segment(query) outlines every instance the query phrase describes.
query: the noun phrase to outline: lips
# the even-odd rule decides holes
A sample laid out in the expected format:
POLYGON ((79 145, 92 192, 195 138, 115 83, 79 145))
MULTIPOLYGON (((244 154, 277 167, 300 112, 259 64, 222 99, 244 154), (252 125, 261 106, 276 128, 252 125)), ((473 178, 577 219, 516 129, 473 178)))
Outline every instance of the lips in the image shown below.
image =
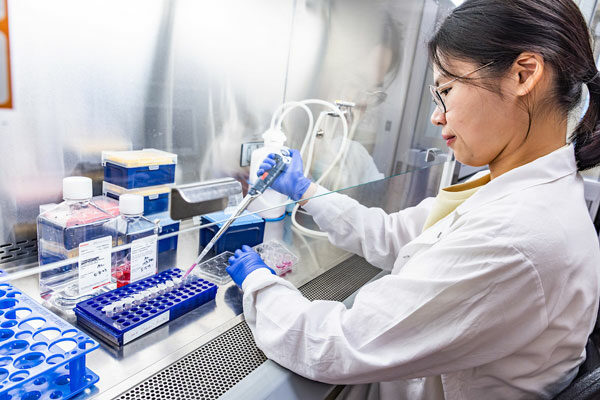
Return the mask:
POLYGON ((446 142, 447 146, 450 146, 456 140, 456 136, 452 135, 444 134, 442 134, 442 138, 447 141, 446 142))

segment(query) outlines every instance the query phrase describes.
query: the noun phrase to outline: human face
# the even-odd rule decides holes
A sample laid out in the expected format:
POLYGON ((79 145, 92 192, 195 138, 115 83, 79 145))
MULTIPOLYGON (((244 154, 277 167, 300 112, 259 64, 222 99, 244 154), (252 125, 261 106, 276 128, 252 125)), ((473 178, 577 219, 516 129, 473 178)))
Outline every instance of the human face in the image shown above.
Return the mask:
MULTIPOLYGON (((523 121, 523 110, 518 108, 515 96, 511 96, 504 86, 503 79, 499 79, 499 88, 503 96, 497 93, 465 81, 442 75, 438 68, 434 68, 434 79, 446 110, 445 114, 442 107, 437 106, 431 116, 431 122, 435 125, 442 127, 442 136, 446 141, 448 147, 452 148, 458 161, 464 164, 474 166, 483 166, 491 163, 498 158, 512 139, 511 134, 528 121, 523 121)), ((472 63, 460 61, 448 62, 449 69, 457 76, 467 76, 476 83, 486 69, 472 63)))

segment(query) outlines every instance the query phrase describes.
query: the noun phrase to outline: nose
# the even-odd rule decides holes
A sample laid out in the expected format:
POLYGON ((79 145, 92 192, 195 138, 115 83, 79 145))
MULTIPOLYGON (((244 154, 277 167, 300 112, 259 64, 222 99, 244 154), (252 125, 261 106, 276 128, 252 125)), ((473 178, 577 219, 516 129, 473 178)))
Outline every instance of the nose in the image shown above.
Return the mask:
POLYGON ((446 123, 446 117, 444 113, 438 108, 440 107, 435 107, 435 108, 431 116, 431 123, 435 126, 444 126, 446 123))

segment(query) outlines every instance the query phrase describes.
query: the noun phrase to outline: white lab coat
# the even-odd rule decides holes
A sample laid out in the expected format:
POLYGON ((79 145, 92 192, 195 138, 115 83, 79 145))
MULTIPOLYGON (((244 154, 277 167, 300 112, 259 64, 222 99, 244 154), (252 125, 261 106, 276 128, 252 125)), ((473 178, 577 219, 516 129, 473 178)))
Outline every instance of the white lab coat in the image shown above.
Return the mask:
POLYGON ((245 316, 258 345, 270 359, 305 377, 333 384, 363 384, 381 382, 376 385, 355 387, 354 393, 362 390, 365 397, 388 399, 501 399, 548 398, 560 391, 572 380, 585 356, 585 345, 598 311, 600 252, 598 241, 584 201, 582 179, 576 169, 573 146, 570 145, 506 173, 487 184, 449 215, 421 234, 433 199, 426 199, 417 206, 389 215, 379 209, 365 207, 346 196, 334 193, 310 200, 305 207, 335 245, 363 256, 371 263, 392 273, 361 288, 352 307, 348 310, 341 302, 308 301, 289 283, 263 269, 252 272, 243 283, 245 316))

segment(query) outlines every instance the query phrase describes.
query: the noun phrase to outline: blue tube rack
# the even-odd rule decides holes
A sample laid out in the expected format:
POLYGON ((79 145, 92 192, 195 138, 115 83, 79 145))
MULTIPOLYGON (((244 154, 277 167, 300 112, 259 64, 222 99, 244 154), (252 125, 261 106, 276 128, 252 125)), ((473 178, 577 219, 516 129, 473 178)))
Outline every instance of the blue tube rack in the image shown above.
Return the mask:
POLYGON ((1 283, 0 288, 0 400, 31 399, 45 400, 50 399, 69 399, 97 382, 100 378, 85 366, 85 355, 99 347, 98 343, 8 283, 1 283))
POLYGON ((170 290, 127 310, 120 311, 109 317, 103 309, 107 305, 129 298, 174 278, 181 278, 183 272, 177 268, 173 268, 155 275, 95 297, 77 304, 74 310, 79 324, 98 336, 112 346, 120 347, 150 331, 214 299, 217 291, 217 286, 213 283, 191 275, 191 281, 184 282, 180 287, 170 290))

